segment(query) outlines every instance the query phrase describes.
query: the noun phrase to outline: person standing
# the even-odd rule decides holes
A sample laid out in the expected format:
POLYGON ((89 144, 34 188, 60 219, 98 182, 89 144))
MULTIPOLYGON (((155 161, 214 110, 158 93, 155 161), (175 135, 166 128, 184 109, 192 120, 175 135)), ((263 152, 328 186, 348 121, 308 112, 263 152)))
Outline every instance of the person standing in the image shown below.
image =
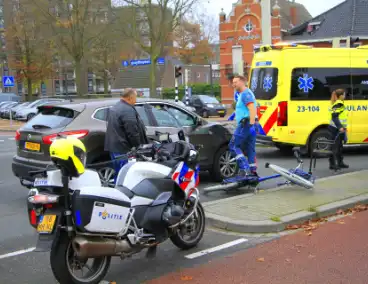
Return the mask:
POLYGON ((345 91, 342 89, 338 89, 332 92, 331 99, 331 106, 330 110, 331 116, 330 124, 328 128, 331 134, 332 139, 335 141, 332 148, 333 155, 329 159, 329 168, 332 170, 337 170, 341 168, 349 168, 349 165, 344 163, 343 152, 343 144, 347 142, 347 136, 348 116, 348 112, 345 108, 344 100, 345 98, 345 91))
POLYGON ((242 177, 246 175, 259 176, 257 175, 256 154, 256 130, 255 126, 256 114, 256 100, 252 91, 246 87, 246 77, 238 75, 233 78, 233 85, 238 94, 238 97, 235 108, 235 116, 237 127, 229 144, 229 148, 236 156, 236 160, 239 167, 239 176, 242 177), (245 157, 242 149, 244 149, 247 154, 247 158, 245 157))
POLYGON ((144 124, 134 106, 137 98, 137 93, 134 89, 128 88, 130 89, 125 89, 119 101, 109 110, 108 117, 107 128, 104 145, 105 151, 109 151, 113 163, 115 172, 118 173, 120 169, 128 160, 121 160, 113 161, 119 156, 126 154, 134 147, 136 147, 142 144, 148 144, 148 139, 146 135, 146 130, 144 124))

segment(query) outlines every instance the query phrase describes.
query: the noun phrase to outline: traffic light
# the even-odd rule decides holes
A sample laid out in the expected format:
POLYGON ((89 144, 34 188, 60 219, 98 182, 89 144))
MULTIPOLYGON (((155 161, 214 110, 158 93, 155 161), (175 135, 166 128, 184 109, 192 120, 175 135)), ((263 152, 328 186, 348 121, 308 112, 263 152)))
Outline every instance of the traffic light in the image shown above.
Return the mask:
POLYGON ((180 66, 175 66, 175 78, 177 78, 181 76, 182 76, 182 67, 180 66))

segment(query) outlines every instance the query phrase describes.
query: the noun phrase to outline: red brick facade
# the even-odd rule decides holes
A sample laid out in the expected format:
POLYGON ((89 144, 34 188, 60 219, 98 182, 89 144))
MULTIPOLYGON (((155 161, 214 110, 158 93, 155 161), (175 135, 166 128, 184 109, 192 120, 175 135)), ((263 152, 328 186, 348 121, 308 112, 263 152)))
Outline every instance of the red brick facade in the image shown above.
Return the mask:
MULTIPOLYGON (((225 15, 220 13, 220 26, 219 30, 220 34, 220 63, 221 73, 220 84, 222 88, 222 101, 225 103, 231 103, 233 99, 233 91, 228 83, 227 74, 233 73, 232 48, 235 45, 241 45, 244 69, 244 73, 247 74, 251 64, 253 56, 254 45, 260 44, 262 38, 261 19, 261 5, 253 0, 243 0, 241 4, 235 7, 234 15, 232 16, 225 23, 225 15)), ((281 37, 281 32, 279 12, 277 9, 272 11, 273 15, 271 21, 272 29, 271 33, 273 43, 280 41, 281 37)))

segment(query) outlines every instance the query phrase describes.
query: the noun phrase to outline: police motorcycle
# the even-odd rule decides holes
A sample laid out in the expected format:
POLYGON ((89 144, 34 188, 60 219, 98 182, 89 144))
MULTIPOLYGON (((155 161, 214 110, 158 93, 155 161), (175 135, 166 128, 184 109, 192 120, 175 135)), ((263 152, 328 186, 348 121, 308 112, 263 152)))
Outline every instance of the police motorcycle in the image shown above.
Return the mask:
POLYGON ((30 191, 28 197, 28 208, 30 224, 38 231, 38 239, 35 251, 50 251, 50 262, 52 271, 57 281, 62 284, 100 283, 108 271, 112 256, 119 256, 122 260, 147 248, 146 257, 155 257, 157 245, 168 239, 179 248, 185 250, 195 247, 202 238, 205 228, 205 212, 199 200, 199 192, 197 188, 199 181, 198 152, 192 145, 182 140, 172 143, 162 143, 159 147, 146 145, 132 151, 126 155, 136 160, 125 165, 119 172, 115 188, 102 187, 97 171, 85 169, 86 153, 84 144, 78 139, 71 137, 57 137, 50 147, 50 157, 58 169, 35 173, 40 176, 35 178, 34 187, 30 191), (147 153, 154 153, 150 162, 147 153))

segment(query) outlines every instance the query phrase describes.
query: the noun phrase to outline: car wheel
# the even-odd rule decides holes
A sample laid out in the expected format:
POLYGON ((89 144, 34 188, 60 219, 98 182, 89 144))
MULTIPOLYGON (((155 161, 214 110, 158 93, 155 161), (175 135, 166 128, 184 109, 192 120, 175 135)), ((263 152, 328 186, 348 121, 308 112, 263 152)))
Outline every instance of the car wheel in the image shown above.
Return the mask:
POLYGON ((222 118, 225 117, 225 114, 219 116, 222 118))
POLYGON ((27 120, 28 121, 29 121, 36 115, 34 113, 30 113, 29 115, 28 113, 27 120))
POLYGON ((101 181, 101 185, 104 187, 115 187, 115 171, 113 168, 109 167, 105 167, 98 169, 98 173, 101 181))
POLYGON ((211 175, 214 181, 221 181, 224 179, 229 178, 237 174, 238 170, 239 170, 237 164, 235 157, 235 155, 231 152, 230 151, 227 145, 222 147, 218 150, 218 151, 215 156, 213 167, 211 171, 211 175))
POLYGON ((331 146, 332 145, 328 144, 323 142, 329 141, 331 140, 331 136, 330 132, 326 129, 320 129, 313 134, 310 140, 308 149, 309 154, 313 152, 313 150, 317 149, 318 150, 330 150, 331 146))
POLYGON ((209 116, 208 117, 208 112, 207 111, 203 111, 202 114, 203 119, 204 118, 208 118, 209 116))

